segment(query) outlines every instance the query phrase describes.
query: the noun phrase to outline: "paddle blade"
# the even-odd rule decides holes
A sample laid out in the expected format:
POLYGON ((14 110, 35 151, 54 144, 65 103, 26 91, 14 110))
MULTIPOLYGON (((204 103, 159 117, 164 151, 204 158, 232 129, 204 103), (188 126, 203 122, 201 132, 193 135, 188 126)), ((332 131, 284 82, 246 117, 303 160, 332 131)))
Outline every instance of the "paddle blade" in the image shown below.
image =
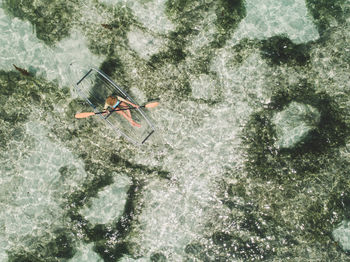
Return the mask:
POLYGON ((147 108, 153 108, 159 105, 159 102, 152 102, 147 104, 144 106, 147 108))
POLYGON ((75 118, 80 119, 80 118, 84 118, 95 115, 95 113, 93 112, 85 112, 81 113, 77 113, 75 116, 75 118))

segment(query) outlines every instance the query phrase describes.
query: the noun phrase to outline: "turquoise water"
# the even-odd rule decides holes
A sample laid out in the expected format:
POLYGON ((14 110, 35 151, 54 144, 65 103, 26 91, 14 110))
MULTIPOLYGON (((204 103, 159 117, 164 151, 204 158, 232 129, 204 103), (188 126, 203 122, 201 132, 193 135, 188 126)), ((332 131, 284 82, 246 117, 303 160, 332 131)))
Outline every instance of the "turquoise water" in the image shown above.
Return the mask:
POLYGON ((0 8, 0 261, 9 262, 34 261, 286 261, 349 261, 350 240, 349 119, 350 4, 349 0, 317 1, 313 0, 205 1, 160 0, 114 1, 39 1, 1 0, 0 8), (161 105, 146 111, 157 127, 157 132, 143 147, 137 147, 115 134, 99 118, 75 119, 74 114, 92 110, 77 94, 71 82, 79 80, 68 68, 73 61, 84 68, 99 67, 140 103, 157 100, 161 105), (26 70, 28 74, 16 70, 14 65, 26 70))

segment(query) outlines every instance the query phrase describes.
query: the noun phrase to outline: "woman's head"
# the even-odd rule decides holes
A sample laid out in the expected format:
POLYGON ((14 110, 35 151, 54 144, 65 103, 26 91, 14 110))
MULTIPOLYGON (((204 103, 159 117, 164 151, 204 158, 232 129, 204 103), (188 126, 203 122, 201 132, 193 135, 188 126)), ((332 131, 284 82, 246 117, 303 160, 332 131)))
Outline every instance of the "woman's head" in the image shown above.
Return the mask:
POLYGON ((106 100, 106 103, 110 106, 112 106, 116 104, 116 103, 118 99, 114 96, 113 95, 109 96, 106 100))

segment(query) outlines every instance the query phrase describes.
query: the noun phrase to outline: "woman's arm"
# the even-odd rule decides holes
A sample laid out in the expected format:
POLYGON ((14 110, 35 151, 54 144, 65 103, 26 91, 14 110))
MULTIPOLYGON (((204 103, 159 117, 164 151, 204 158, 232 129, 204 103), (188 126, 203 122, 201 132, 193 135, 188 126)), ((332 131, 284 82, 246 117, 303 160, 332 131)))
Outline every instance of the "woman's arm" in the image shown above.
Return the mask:
POLYGON ((139 106, 134 104, 131 102, 127 100, 122 98, 123 97, 118 96, 118 98, 117 96, 118 100, 126 103, 131 105, 136 108, 140 107, 139 106))

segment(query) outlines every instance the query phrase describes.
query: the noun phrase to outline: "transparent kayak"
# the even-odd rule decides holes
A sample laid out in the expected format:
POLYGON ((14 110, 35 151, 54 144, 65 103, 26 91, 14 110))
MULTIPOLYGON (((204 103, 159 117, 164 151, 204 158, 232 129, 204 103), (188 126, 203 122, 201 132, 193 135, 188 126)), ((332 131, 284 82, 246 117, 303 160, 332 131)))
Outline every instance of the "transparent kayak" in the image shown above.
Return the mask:
MULTIPOLYGON (((94 68, 87 70, 78 70, 82 77, 75 84, 75 88, 81 97, 86 100, 96 113, 103 111, 106 99, 109 95, 117 95, 135 104, 138 104, 121 88, 109 78, 106 74, 99 70, 94 68)), ((95 117, 99 117, 111 127, 114 131, 123 136, 133 143, 139 145, 144 144, 151 136, 155 131, 154 126, 141 108, 136 108, 129 106, 132 119, 141 125, 141 127, 132 126, 130 122, 121 115, 116 112, 112 112, 108 115, 104 116, 101 114, 95 117)), ((75 74, 78 72, 75 68, 75 74)))

